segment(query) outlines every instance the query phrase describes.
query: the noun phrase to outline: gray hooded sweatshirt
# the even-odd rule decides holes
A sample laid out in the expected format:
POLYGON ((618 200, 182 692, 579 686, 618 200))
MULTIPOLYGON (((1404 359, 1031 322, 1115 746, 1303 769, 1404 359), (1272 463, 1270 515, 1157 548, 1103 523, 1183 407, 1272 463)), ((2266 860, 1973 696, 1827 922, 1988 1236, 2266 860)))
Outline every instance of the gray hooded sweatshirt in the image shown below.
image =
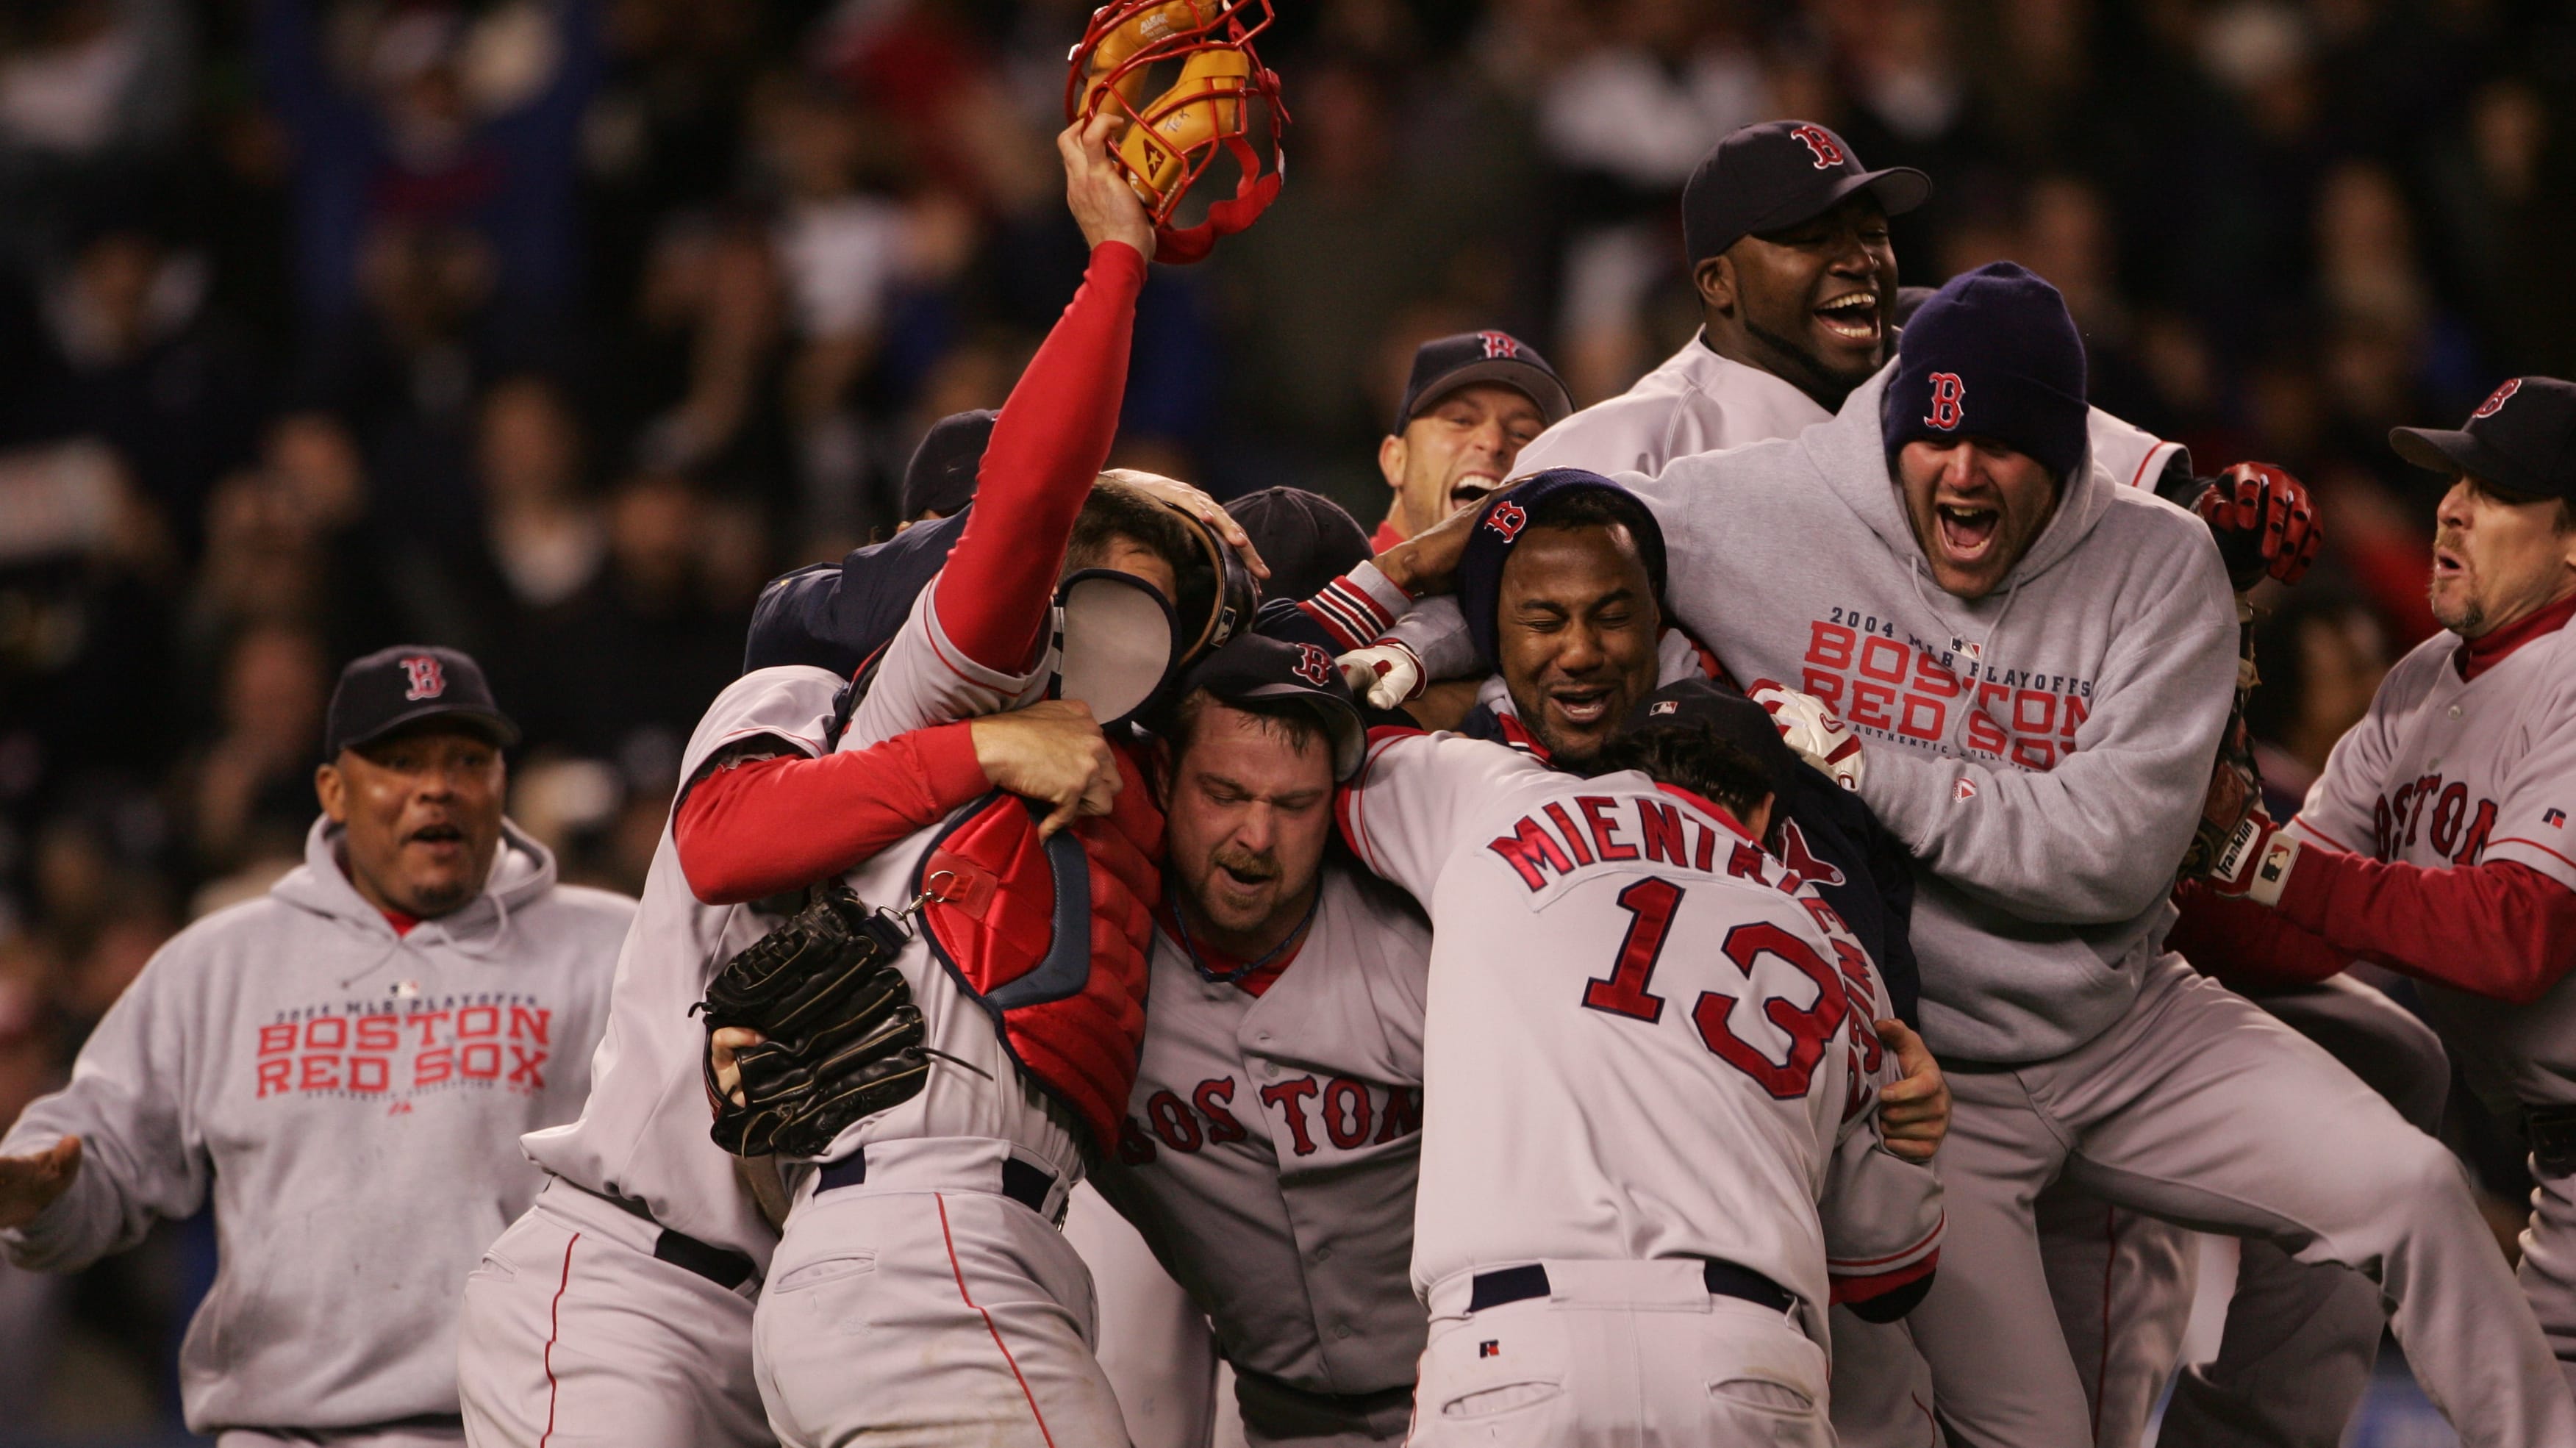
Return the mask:
POLYGON ((1852 393, 1838 416, 1787 439, 1677 459, 1658 476, 1617 475, 1650 502, 1667 537, 1672 612, 1749 688, 1768 680, 1824 697, 1865 742, 1864 800, 1918 859, 1913 941, 1922 967, 1924 1033, 1942 1055, 2003 1064, 2048 1059, 2090 1040, 2124 1014, 2174 915, 2167 895, 2200 811, 2236 676, 2236 622, 2230 585, 2205 525, 2180 508, 2118 482, 2090 459, 2065 483, 2054 515, 1997 590, 1973 604, 1939 589, 1909 525, 1883 447, 1879 413, 1886 372, 1852 393))
POLYGON ((483 894, 466 906, 400 934, 353 888, 336 859, 338 831, 317 820, 304 863, 262 896, 195 922, 159 951, 89 1037, 66 1089, 33 1103, 0 1143, 0 1155, 43 1150, 68 1133, 83 1138, 83 1162, 69 1190, 26 1228, 0 1233, 0 1245, 20 1267, 70 1271, 138 1242, 154 1217, 185 1218, 214 1195, 219 1271, 181 1346, 180 1374, 187 1425, 200 1434, 235 1428, 330 1430, 457 1412, 456 1331, 462 1283, 491 1241, 528 1206, 543 1175, 519 1150, 522 1132, 571 1119, 584 1101, 614 965, 635 906, 622 895, 556 884, 552 855, 509 824, 483 894))

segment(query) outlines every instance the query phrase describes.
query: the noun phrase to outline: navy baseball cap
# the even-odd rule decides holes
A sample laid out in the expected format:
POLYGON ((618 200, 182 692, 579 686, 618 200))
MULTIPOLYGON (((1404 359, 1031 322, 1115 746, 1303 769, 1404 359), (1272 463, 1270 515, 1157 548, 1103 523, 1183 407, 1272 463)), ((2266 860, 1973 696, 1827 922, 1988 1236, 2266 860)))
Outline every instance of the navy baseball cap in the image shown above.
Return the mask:
POLYGON ((1546 526, 1544 514, 1556 500, 1589 491, 1603 494, 1630 532, 1659 605, 1667 582, 1667 549, 1660 527, 1651 509, 1630 490, 1601 475, 1572 467, 1542 471, 1485 500, 1462 552, 1456 575, 1457 596, 1471 638, 1487 663, 1499 664, 1497 647, 1500 580, 1510 554, 1531 525, 1546 526))
POLYGON ((446 718, 469 726, 500 747, 517 744, 520 730, 497 707, 479 664, 459 650, 427 645, 398 645, 363 656, 344 667, 327 708, 325 759, 335 759, 343 749, 359 746, 426 719, 446 718))
POLYGON ((975 496, 981 459, 988 446, 997 414, 992 409, 978 409, 944 416, 925 434, 908 463, 899 491, 900 517, 906 521, 918 520, 933 512, 943 517, 958 513, 975 496))
POLYGON ((1507 333, 1493 329, 1438 337, 1417 347, 1401 404, 1390 432, 1401 434, 1409 422, 1451 392, 1480 381, 1507 386, 1526 394, 1539 409, 1544 423, 1551 426, 1574 411, 1570 394, 1556 372, 1534 348, 1507 333))
POLYGON ((1253 700, 1289 700, 1306 706, 1317 718, 1331 744, 1335 780, 1347 780, 1358 770, 1366 750, 1366 727, 1331 654, 1317 645, 1246 633, 1206 656, 1186 672, 1174 700, 1203 688, 1220 702, 1237 705, 1253 700))
POLYGON ((1746 126, 1728 135, 1694 171, 1683 192, 1682 211, 1687 259, 1693 266, 1725 251, 1742 237, 1778 231, 1810 221, 1857 193, 1868 191, 1890 217, 1915 209, 1932 195, 1930 177, 1912 168, 1865 169, 1847 143, 1829 129, 1810 121, 1782 120, 1746 126))
POLYGON ((1369 534, 1340 504, 1313 492, 1281 485, 1257 491, 1224 504, 1226 511, 1244 530, 1272 573, 1262 592, 1273 599, 1306 600, 1372 556, 1369 534))
POLYGON ((2457 431, 2397 427, 2388 435, 2391 446, 2411 464, 2442 474, 2465 474, 2507 493, 2531 499, 2556 498, 2576 501, 2576 384, 2554 378, 2532 376, 2509 379, 2496 389, 2457 431))
POLYGON ((1741 749, 1761 766, 1775 795, 1785 794, 1803 764, 1782 739, 1769 711, 1732 687, 1704 677, 1691 676, 1663 686, 1633 704, 1621 727, 1623 733, 1664 724, 1707 724, 1721 738, 1741 749))

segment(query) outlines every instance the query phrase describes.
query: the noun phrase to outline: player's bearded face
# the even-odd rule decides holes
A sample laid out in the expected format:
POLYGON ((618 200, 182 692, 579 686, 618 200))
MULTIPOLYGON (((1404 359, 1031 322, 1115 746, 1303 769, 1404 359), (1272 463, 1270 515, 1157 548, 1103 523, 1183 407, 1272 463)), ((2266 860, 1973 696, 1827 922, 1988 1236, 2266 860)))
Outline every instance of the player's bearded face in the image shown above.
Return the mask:
POLYGON ((1520 450, 1544 429, 1544 419, 1537 405, 1518 389, 1492 384, 1476 384, 1453 390, 1415 416, 1402 432, 1381 444, 1381 469, 1397 493, 1401 522, 1408 536, 1428 529, 1457 510, 1476 503, 1508 477, 1520 450))
POLYGON ((352 881, 370 901, 423 919, 445 914, 479 895, 497 849, 504 794, 504 769, 499 750, 478 735, 433 727, 401 733, 343 753, 322 771, 320 790, 326 814, 344 827, 344 864, 352 881))
POLYGON ((1595 755, 1638 699, 1655 688, 1660 614, 1645 567, 1625 527, 1596 525, 1579 528, 1534 528, 1515 547, 1504 569, 1499 595, 1496 638, 1501 671, 1519 716, 1560 764, 1579 764, 1595 755))
POLYGON ((1893 336, 1898 273, 1885 217, 1876 200, 1857 196, 1812 221, 1780 232, 1743 238, 1725 253, 1733 273, 1733 313, 1763 367, 1810 392, 1838 396, 1864 381, 1884 363, 1893 336))
POLYGON ((1264 953, 1301 918, 1317 877, 1331 821, 1331 746, 1319 729, 1298 740, 1282 723, 1210 703, 1198 720, 1187 746, 1173 761, 1166 825, 1167 859, 1195 934, 1217 948, 1248 956, 1264 953))
POLYGON ((2439 507, 2428 600, 2439 624, 2469 639, 2525 617, 2561 597, 2576 579, 2576 532, 2558 532, 2559 503, 2555 499, 2520 501, 2463 478, 2453 486, 2439 507))
POLYGON ((2028 456, 1979 438, 1946 443, 1919 440, 1907 444, 1898 455, 1899 484, 1910 524, 1938 586, 1956 596, 1973 601, 1984 597, 2002 582, 2054 514, 2059 489, 2047 469, 2028 456))

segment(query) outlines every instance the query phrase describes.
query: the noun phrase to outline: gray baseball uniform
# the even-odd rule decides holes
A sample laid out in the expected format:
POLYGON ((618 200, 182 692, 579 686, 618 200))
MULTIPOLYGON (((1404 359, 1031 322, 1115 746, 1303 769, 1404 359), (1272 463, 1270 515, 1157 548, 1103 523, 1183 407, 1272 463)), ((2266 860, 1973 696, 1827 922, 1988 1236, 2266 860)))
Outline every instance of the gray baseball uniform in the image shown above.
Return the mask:
MULTIPOLYGON (((606 1029, 591 1067, 594 1085, 577 1121, 527 1135, 523 1147, 556 1181, 495 1244, 466 1286, 460 1373, 468 1431, 477 1448, 577 1445, 753 1445, 769 1441, 752 1367, 752 1304, 778 1238, 727 1153, 712 1142, 701 1068, 707 1032, 690 1012, 723 962, 779 923, 753 906, 706 906, 690 891, 667 819, 638 912, 619 959, 606 1029)), ((841 680, 819 667, 760 669, 733 682, 711 703, 682 753, 684 782, 738 755, 821 754, 841 680)))
POLYGON ((266 1433, 388 1445, 458 1437, 458 1288, 484 1248, 528 1204, 543 1177, 514 1147, 520 1132, 569 1118, 586 1092, 612 965, 635 906, 616 894, 557 884, 551 854, 510 825, 480 897, 401 933, 351 885, 336 857, 339 831, 317 819, 302 864, 265 895, 195 922, 160 950, 83 1046, 70 1086, 31 1105, 0 1145, 7 1155, 48 1148, 63 1134, 82 1137, 84 1158, 69 1190, 26 1227, 0 1234, 12 1262, 45 1270, 71 1270, 138 1242, 154 1218, 185 1218, 212 1196, 219 1252, 216 1280, 191 1323, 178 1365, 186 1419, 192 1431, 251 1442, 266 1433))
POLYGON ((1889 1008, 1874 969, 1826 904, 1715 807, 1630 771, 1576 779, 1503 745, 1388 731, 1339 801, 1343 830, 1364 864, 1423 900, 1434 923, 1423 1067, 1428 1082, 1412 1277, 1432 1313, 1412 1436, 1415 1444, 1758 1441, 1827 1444, 1827 1303, 1885 1292, 1930 1273, 1941 1249, 1941 1191, 1933 1173, 1880 1150, 1871 1103, 1896 1068, 1866 1025, 1889 1008))
POLYGON ((1426 1320, 1408 1281, 1423 1079, 1421 1033, 1431 936, 1408 900, 1362 873, 1328 861, 1313 923, 1286 970, 1250 986, 1207 978, 1167 923, 1156 942, 1151 1012, 1139 1074, 1118 1151, 1093 1177, 1102 1194, 1131 1219, 1212 1321, 1221 1352, 1234 1368, 1245 1430, 1252 1444, 1388 1444, 1403 1437, 1426 1320))
POLYGON ((1795 439, 1679 460, 1657 477, 1623 476, 1658 511, 1670 551, 1674 612, 1744 680, 1778 679, 1826 699, 1870 746, 1862 796, 1919 860, 1914 939, 1922 969, 1925 1033, 1954 1068, 1957 1114, 1945 1154, 1955 1258, 1914 1318, 1948 1418, 1978 1438, 2055 1446, 2087 1439, 2090 1413, 2070 1360, 2058 1353, 1998 1360, 1990 1343, 2063 1343, 2038 1257, 2031 1201, 2060 1175, 2148 1215, 2273 1240, 2305 1262, 2339 1262, 2377 1277, 2426 1390, 2472 1443, 2576 1441, 2576 1416, 2534 1327, 2487 1309, 2502 1273, 2453 1160, 2323 1052, 2162 951, 2171 869, 2193 827, 2234 678, 2235 607, 2200 521, 2090 465, 2066 481, 2056 511, 1996 593, 1972 603, 1923 586, 1919 551, 1890 480, 1878 413, 1886 373, 1856 391, 1836 419, 1795 439), (1772 565, 1767 549, 1843 560, 1833 571, 1772 565), (1758 573, 1760 590, 1725 584, 1758 573))
MULTIPOLYGON (((2568 810, 2576 807, 2576 636, 2563 627, 2524 643, 2470 680, 2453 663, 2462 641, 2445 632, 2416 647, 2386 675, 2364 720, 2339 741, 2290 829, 2309 844, 2438 870, 2508 860, 2576 889, 2576 844, 2567 837, 2568 810)), ((2426 1008, 2474 1091, 2496 1109, 2576 1106, 2576 981, 2563 977, 2535 1002, 2517 1005, 2428 982, 2420 985, 2426 1008)), ((2576 1173, 2540 1171, 2531 1223, 2524 1235, 2520 1282, 2570 1379, 2576 1385, 2576 1173)))
MULTIPOLYGON (((2193 1255, 2188 1231, 2094 1199, 2069 1181, 2047 1190, 2037 1215, 2051 1289, 2078 1365, 2100 1448, 2135 1443, 2170 1376, 2191 1302, 2193 1255)), ((2384 1319, 2372 1288, 2331 1268, 2298 1270, 2267 1245, 2255 1244, 2242 1257, 2239 1290, 2249 1303, 2202 1382, 2306 1380, 2307 1390, 2228 1408, 2239 1419, 2258 1413, 2274 1426, 2277 1444, 2336 1442, 2362 1391, 2384 1319), (2315 1381, 2331 1373, 2343 1387, 2330 1392, 2315 1381)), ((1522 451, 1518 472, 1562 466, 1656 474, 1676 457, 1793 435, 1831 416, 1800 389, 1767 372, 1720 357, 1696 337, 1628 391, 1558 422, 1522 451)), ((2420 1028, 2402 1012, 2360 1009, 2315 1016, 2294 999, 2275 1015, 2329 1045, 2339 1060, 2401 1099, 2447 1083, 2447 1066, 2422 1050, 2420 1028)), ((1915 1393, 1857 1379, 1904 1355, 1859 1339, 1901 1331, 1837 1315, 1837 1429, 1847 1443, 1889 1448, 1927 1442, 1928 1420, 1915 1393)), ((2191 465, 2187 452, 2096 408, 2088 416, 2092 452, 2115 482, 2151 488, 2170 467, 2191 465)), ((2200 1417, 2220 1405, 2196 1398, 2168 1415, 2165 1442, 2198 1442, 2200 1417)))

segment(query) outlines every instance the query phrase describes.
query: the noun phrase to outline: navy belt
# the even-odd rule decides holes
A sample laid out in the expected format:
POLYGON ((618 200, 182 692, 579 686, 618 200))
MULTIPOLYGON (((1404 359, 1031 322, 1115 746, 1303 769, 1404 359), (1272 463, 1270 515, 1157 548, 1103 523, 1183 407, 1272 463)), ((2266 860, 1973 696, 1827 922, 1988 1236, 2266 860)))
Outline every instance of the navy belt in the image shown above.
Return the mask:
POLYGON ((603 1200, 656 1227, 659 1233, 653 1251, 654 1258, 691 1272, 727 1291, 733 1291, 756 1274, 756 1265, 748 1256, 660 1226, 644 1203, 629 1198, 602 1193, 558 1177, 576 1189, 603 1200))
MULTIPOLYGON (((1015 1158, 1004 1158, 1001 1169, 1000 1194, 1025 1206, 1042 1216, 1047 1215, 1047 1202, 1056 1185, 1056 1179, 1051 1173, 1015 1158)), ((862 1151, 822 1167, 819 1172, 817 1194, 863 1183, 867 1179, 866 1154, 862 1151)))
MULTIPOLYGON (((1795 1305, 1796 1297, 1763 1274, 1730 1262, 1711 1259, 1703 1260, 1703 1283, 1712 1295, 1735 1298, 1783 1313, 1795 1305)), ((1470 1313, 1506 1304, 1550 1295, 1551 1286, 1543 1263, 1479 1273, 1472 1281, 1470 1313)))

